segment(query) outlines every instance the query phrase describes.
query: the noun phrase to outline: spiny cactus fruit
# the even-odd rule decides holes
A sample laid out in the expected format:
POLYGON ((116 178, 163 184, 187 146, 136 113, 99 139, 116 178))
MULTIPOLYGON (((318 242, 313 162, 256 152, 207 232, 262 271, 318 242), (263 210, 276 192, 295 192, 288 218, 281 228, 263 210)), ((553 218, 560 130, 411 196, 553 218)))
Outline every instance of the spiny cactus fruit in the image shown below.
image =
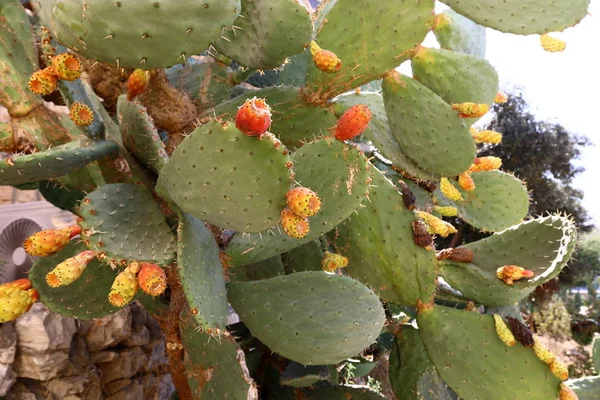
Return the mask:
POLYGON ((437 260, 448 260, 460 262, 469 262, 473 261, 474 253, 473 251, 467 248, 448 248, 440 251, 436 254, 437 260))
POLYGON ((250 136, 260 136, 267 132, 271 124, 271 109, 264 99, 260 99, 255 97, 248 100, 238 109, 235 120, 236 127, 247 135, 250 136))
POLYGON ((505 316, 509 327, 516 339, 520 344, 526 347, 533 347, 534 343, 534 338, 532 333, 530 329, 516 318, 509 316, 505 316))
POLYGON ((137 278, 139 286, 144 292, 154 297, 161 295, 165 290, 167 286, 167 279, 165 271, 157 265, 152 263, 140 262, 139 265, 139 271, 137 275, 137 278))
POLYGON ((456 229, 450 224, 435 216, 423 211, 416 211, 417 215, 426 223, 429 232, 435 234, 439 235, 442 237, 446 237, 452 233, 456 233, 456 229))
POLYGON ((74 225, 65 228, 44 230, 36 233, 27 238, 24 242, 23 247, 28 254, 32 256, 45 257, 56 253, 65 247, 70 241, 74 237, 81 233, 81 227, 78 225, 74 225))
POLYGON ((543 345, 538 337, 534 337, 533 349, 538 359, 545 363, 549 365, 555 360, 556 356, 548 349, 543 345))
POLYGON ((498 157, 490 156, 483 157, 479 157, 474 160, 473 164, 469 168, 469 172, 473 172, 490 171, 496 170, 500 168, 502 164, 502 160, 498 157))
POLYGON ((502 140, 502 134, 491 130, 485 130, 481 131, 473 130, 471 132, 472 136, 476 143, 499 144, 502 140))
POLYGON ((569 374, 567 366, 558 358, 555 358, 549 365, 550 371, 558 378, 563 381, 567 380, 569 378, 569 374))
POLYGON ((323 256, 321 263, 321 268, 325 271, 329 272, 333 272, 338 269, 347 267, 349 262, 348 258, 339 254, 334 253, 326 251, 323 256))
POLYGON ((367 105, 362 104, 358 104, 349 108, 340 118, 335 128, 334 136, 339 140, 348 140, 361 134, 367 127, 373 115, 367 105))
POLYGON ((464 190, 469 192, 474 190, 475 188, 475 184, 470 171, 466 171, 462 173, 461 173, 458 178, 458 183, 460 187, 464 190))
POLYGON ((541 34, 540 37, 540 43, 542 47, 545 51, 553 53, 557 52, 561 52, 565 50, 566 46, 566 42, 559 39, 553 37, 547 34, 541 34))
POLYGON ((56 90, 58 86, 58 77, 55 75, 53 70, 50 67, 43 70, 39 70, 33 73, 29 79, 28 86, 30 91, 36 94, 41 95, 46 95, 50 94, 56 90))
POLYGON ((508 96, 502 91, 498 91, 494 99, 494 102, 502 104, 502 103, 506 103, 508 99, 508 96))
POLYGON ((55 76, 62 80, 69 81, 73 81, 80 78, 83 69, 81 61, 74 55, 69 53, 62 53, 57 55, 52 58, 52 70, 55 76))
POLYGON ((445 177, 443 177, 440 181, 440 189, 444 196, 453 201, 458 201, 462 200, 462 196, 461 194, 455 186, 445 177))
POLYGON ((108 297, 110 303, 116 307, 122 307, 132 301, 138 288, 138 282, 136 274, 139 272, 140 266, 136 261, 127 266, 124 270, 117 275, 111 287, 108 297))
POLYGON ((80 278, 88 264, 91 261, 95 258, 96 254, 94 251, 86 250, 73 257, 67 259, 59 264, 51 271, 46 276, 46 282, 49 286, 54 288, 68 285, 80 278))
POLYGON ((496 274, 498 278, 508 285, 513 285, 515 281, 520 280, 526 278, 530 278, 534 276, 534 272, 526 269, 522 267, 514 265, 506 265, 497 269, 496 274))
POLYGON ((579 400, 579 398, 575 392, 568 386, 564 383, 561 383, 560 387, 559 400, 579 400))
POLYGON ((495 325, 496 332, 501 341, 508 346, 513 346, 516 344, 516 340, 512 332, 507 325, 501 316, 497 314, 493 314, 495 325))
POLYGON ((144 93, 148 86, 150 81, 150 71, 141 69, 135 69, 129 77, 127 81, 126 89, 127 93, 127 100, 131 101, 141 94, 144 93))
POLYGON ((419 220, 417 220, 412 222, 411 227, 412 227, 413 237, 415 244, 420 247, 424 248, 427 250, 433 249, 433 239, 429 232, 426 224, 419 220))
POLYGON ((33 304, 38 300, 39 296, 37 290, 31 288, 31 281, 28 279, 20 279, 15 281, 2 284, 0 284, 0 323, 2 323, 14 320, 30 309, 33 304))
POLYGON ((310 52, 312 56, 314 62, 318 69, 324 72, 329 73, 334 73, 340 71, 342 67, 342 60, 334 53, 328 50, 321 49, 319 45, 315 41, 311 41, 310 46, 310 52))
POLYGON ((300 217, 311 217, 318 213, 321 208, 321 200, 315 192, 305 187, 297 187, 287 192, 286 196, 288 208, 296 215, 300 217))
POLYGON ((464 102, 466 103, 453 104, 452 107, 456 112, 457 110, 459 118, 477 118, 482 116, 486 114, 490 109, 489 105, 485 104, 479 104, 471 102, 464 102))
POLYGON ((308 218, 303 217, 296 215, 293 211, 286 207, 281 213, 281 225, 286 235, 287 235, 293 238, 300 239, 304 237, 308 234, 310 229, 309 222, 308 218))
POLYGON ((83 127, 88 126, 92 123, 94 119, 94 115, 92 109, 88 106, 82 103, 78 102, 74 102, 71 106, 69 116, 72 121, 78 126, 82 126, 83 127))

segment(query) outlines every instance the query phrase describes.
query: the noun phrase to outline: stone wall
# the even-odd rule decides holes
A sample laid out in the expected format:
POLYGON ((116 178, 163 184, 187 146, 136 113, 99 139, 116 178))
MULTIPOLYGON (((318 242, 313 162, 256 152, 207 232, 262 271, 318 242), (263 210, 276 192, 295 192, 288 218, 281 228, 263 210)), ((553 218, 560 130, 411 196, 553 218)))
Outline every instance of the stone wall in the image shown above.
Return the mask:
POLYGON ((134 303, 114 314, 101 319, 82 321, 63 317, 50 311, 40 303, 35 303, 31 310, 12 323, 0 324, 0 396, 7 400, 128 400, 169 399, 174 390, 168 368, 163 335, 157 322, 138 304, 134 303))

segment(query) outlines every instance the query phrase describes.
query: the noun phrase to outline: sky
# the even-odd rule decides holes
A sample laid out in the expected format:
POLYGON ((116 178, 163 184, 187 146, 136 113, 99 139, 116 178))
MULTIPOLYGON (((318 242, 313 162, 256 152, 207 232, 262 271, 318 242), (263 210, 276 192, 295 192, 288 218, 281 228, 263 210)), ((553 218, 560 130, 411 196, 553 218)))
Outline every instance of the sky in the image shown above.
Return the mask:
MULTIPOLYGON (((509 92, 511 87, 519 87, 530 106, 530 110, 538 120, 557 123, 574 133, 588 137, 594 146, 584 148, 581 159, 573 163, 586 169, 573 182, 573 186, 584 191, 583 205, 589 212, 597 227, 600 227, 600 0, 591 0, 588 16, 575 26, 551 35, 567 42, 566 50, 561 53, 547 53, 540 47, 538 35, 521 36, 503 33, 487 28, 487 45, 486 58, 497 70, 500 80, 500 88, 509 92)), ((431 33, 424 44, 434 47, 439 47, 431 33)), ((447 6, 438 5, 437 12, 443 10, 447 6)))

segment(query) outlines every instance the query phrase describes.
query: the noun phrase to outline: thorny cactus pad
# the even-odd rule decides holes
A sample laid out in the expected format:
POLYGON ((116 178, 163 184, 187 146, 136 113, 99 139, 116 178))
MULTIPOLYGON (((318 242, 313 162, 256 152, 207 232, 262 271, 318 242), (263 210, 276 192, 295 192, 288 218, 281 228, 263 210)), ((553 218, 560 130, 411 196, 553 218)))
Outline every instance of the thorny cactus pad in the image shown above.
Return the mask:
POLYGON ((0 323, 18 318, 38 299, 54 312, 79 319, 101 318, 138 299, 157 316, 165 331, 172 376, 180 399, 216 399, 299 398, 308 399, 381 399, 374 391, 340 385, 336 376, 344 364, 392 350, 389 375, 398 399, 528 400, 571 399, 593 390, 594 381, 567 381, 567 367, 542 345, 525 326, 507 316, 481 314, 475 304, 494 308, 513 304, 559 273, 570 257, 577 239, 573 222, 561 215, 528 218, 528 190, 522 181, 501 169, 502 159, 477 156, 478 148, 499 144, 503 132, 479 131, 470 126, 496 102, 505 102, 494 67, 485 58, 485 27, 518 34, 538 34, 542 48, 552 52, 565 50, 565 43, 548 34, 576 24, 586 15, 590 0, 540 2, 532 0, 442 0, 452 8, 436 16, 434 0, 327 0, 315 11, 296 0, 113 1, 35 0, 26 12, 19 0, 4 0, 0 5, 0 106, 7 109, 11 122, 0 124, 0 151, 10 154, 0 161, 0 185, 38 187, 47 200, 78 215, 77 226, 34 234, 23 246, 36 259, 27 279, 0 284, 0 323), (447 249, 436 249, 436 237, 456 234, 446 217, 460 218, 477 229, 496 232, 486 239, 447 249), (44 99, 70 107, 70 118, 43 107, 44 99), (442 49, 423 47, 423 40, 432 30, 442 49), (395 69, 404 62, 410 62, 414 77, 403 76, 395 69), (435 304, 448 301, 447 291, 465 312, 435 304))

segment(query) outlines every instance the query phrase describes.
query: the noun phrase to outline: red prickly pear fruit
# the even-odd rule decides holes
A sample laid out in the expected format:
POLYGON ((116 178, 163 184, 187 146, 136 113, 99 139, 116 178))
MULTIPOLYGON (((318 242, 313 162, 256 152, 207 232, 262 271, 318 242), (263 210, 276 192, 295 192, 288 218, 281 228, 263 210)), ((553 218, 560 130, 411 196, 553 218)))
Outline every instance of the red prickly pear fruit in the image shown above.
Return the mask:
POLYGON ((343 268, 347 266, 349 262, 348 258, 339 254, 333 253, 326 251, 321 261, 321 266, 323 270, 329 272, 333 272, 339 268, 343 268))
POLYGON ((452 106, 453 110, 458 111, 460 118, 478 118, 482 116, 488 112, 490 108, 488 104, 480 104, 469 102, 464 102, 466 103, 454 104, 452 106))
POLYGON ((29 80, 28 84, 29 90, 36 94, 41 95, 47 95, 53 92, 57 89, 58 85, 58 78, 54 74, 51 67, 45 69, 36 71, 32 74, 29 80))
POLYGON ((116 307, 122 307, 131 302, 135 295, 138 288, 138 284, 136 274, 139 268, 138 262, 132 263, 121 272, 117 276, 113 282, 108 297, 110 303, 116 307))
POLYGON ((246 100, 244 104, 238 108, 235 121, 237 129, 238 129, 248 136, 260 136, 267 132, 271 124, 271 112, 269 107, 265 100, 254 97, 254 98, 246 100))
POLYGON ((335 129, 335 138, 341 141, 350 139, 361 134, 367 127, 371 119, 372 114, 368 106, 360 103, 349 108, 339 119, 335 129))
POLYGON ((463 190, 468 191, 472 191, 475 189, 475 185, 474 181, 471 176, 471 172, 468 171, 461 173, 458 178, 458 181, 459 185, 463 190))
POLYGON ((286 196, 288 208, 296 215, 300 217, 308 217, 313 216, 319 212, 321 207, 321 201, 317 194, 309 188, 303 187, 297 187, 287 192, 286 196))
POLYGON ((69 242, 71 238, 81 233, 81 227, 78 225, 71 226, 60 229, 49 229, 38 232, 32 235, 25 240, 23 246, 28 255, 44 257, 54 254, 64 248, 69 242))
POLYGON ((27 279, 20 279, 15 281, 6 283, 0 285, 0 323, 2 323, 14 320, 24 313, 28 311, 31 307, 39 298, 39 294, 37 290, 31 288, 31 282, 27 279))
POLYGON ((314 40, 310 44, 310 49, 313 60, 318 69, 324 72, 328 73, 332 73, 339 72, 341 69, 343 64, 340 58, 336 54, 331 51, 322 49, 317 44, 314 40))
POLYGON ((534 272, 515 265, 507 265, 497 269, 496 273, 498 278, 502 280, 509 285, 513 285, 515 280, 519 280, 525 278, 530 278, 534 276, 534 272))
POLYGON ((79 278, 80 278, 88 264, 95 258, 95 251, 87 250, 67 259, 60 263, 46 275, 46 282, 49 286, 54 288, 69 285, 79 278))
POLYGON ((281 213, 281 224, 283 228, 285 233, 290 237, 299 239, 305 237, 309 232, 309 222, 307 218, 300 217, 296 215, 289 209, 285 208, 281 213))
POLYGON ((130 102, 136 97, 144 92, 147 88, 149 84, 150 78, 150 72, 146 70, 136 69, 129 77, 127 83, 127 98, 130 102))
POLYGON ((69 117, 76 125, 84 127, 89 125, 93 122, 94 118, 92 109, 88 106, 79 102, 75 102, 71 105, 69 117))
POLYGON ((73 81, 77 79, 81 76, 82 72, 82 64, 78 58, 74 55, 69 53, 62 53, 57 55, 52 58, 52 71, 59 79, 67 81, 73 81))
POLYGON ((140 269, 137 276, 139 287, 146 293, 152 296, 159 296, 164 292, 167 286, 167 278, 164 270, 156 264, 140 262, 140 269))
POLYGON ((500 168, 502 164, 502 160, 498 157, 490 156, 486 156, 484 157, 480 157, 475 159, 473 163, 470 167, 468 171, 472 172, 476 172, 496 170, 500 168))

